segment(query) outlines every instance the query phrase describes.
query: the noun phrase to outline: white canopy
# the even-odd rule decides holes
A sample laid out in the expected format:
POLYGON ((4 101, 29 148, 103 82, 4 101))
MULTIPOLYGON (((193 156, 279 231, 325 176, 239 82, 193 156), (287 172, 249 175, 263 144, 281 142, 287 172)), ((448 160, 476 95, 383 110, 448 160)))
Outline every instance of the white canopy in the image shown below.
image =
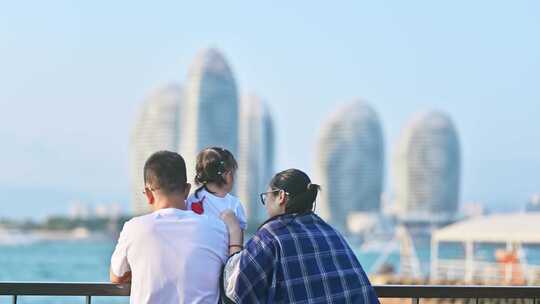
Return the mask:
POLYGON ((455 223, 438 230, 433 233, 433 241, 439 242, 443 241, 462 242, 466 242, 470 241, 474 242, 529 243, 540 244, 540 212, 532 212, 530 213, 519 213, 501 214, 475 217, 455 223))

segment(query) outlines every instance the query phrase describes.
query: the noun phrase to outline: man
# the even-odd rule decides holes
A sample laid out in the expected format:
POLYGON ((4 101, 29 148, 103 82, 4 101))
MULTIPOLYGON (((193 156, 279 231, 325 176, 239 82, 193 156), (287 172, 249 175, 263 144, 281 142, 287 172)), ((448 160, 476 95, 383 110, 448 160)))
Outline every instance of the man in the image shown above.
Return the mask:
POLYGON ((153 154, 146 162, 144 168, 145 196, 153 211, 150 214, 133 218, 124 225, 111 260, 110 278, 112 283, 121 283, 132 282, 130 303, 217 303, 219 299, 219 280, 221 267, 228 257, 228 233, 224 222, 187 211, 185 201, 191 187, 186 178, 186 166, 183 158, 177 152, 161 151, 153 154))

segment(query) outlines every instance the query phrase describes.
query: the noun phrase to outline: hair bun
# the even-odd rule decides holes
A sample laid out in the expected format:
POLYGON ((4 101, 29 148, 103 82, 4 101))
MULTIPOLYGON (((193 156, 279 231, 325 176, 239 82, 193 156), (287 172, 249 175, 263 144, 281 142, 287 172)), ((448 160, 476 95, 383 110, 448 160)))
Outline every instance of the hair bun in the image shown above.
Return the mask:
POLYGON ((319 190, 320 188, 320 186, 316 184, 310 183, 307 184, 307 189, 308 191, 319 190))

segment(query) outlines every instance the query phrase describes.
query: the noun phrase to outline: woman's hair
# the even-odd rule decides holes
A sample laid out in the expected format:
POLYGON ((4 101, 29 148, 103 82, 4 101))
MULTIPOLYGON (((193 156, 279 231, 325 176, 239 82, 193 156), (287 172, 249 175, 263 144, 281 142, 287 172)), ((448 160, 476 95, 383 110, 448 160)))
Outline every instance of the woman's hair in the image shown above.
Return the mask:
POLYGON ((283 190, 287 193, 288 198, 285 209, 285 213, 302 213, 312 211, 317 195, 320 190, 320 186, 316 184, 312 184, 310 179, 307 174, 300 170, 296 169, 289 169, 278 173, 273 177, 269 184, 270 188, 283 190))
POLYGON ((227 172, 236 170, 238 166, 233 154, 229 151, 220 147, 211 147, 202 150, 197 156, 196 161, 196 171, 195 182, 199 187, 195 193, 196 198, 199 192, 204 188, 208 191, 206 187, 207 184, 212 183, 221 186, 227 183, 223 175, 227 172))

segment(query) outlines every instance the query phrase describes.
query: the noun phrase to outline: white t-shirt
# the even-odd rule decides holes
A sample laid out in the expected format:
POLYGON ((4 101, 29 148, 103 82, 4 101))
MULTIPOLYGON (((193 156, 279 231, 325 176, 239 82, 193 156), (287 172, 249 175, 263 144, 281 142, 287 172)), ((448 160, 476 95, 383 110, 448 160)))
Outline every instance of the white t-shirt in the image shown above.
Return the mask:
POLYGON ((132 271, 132 279, 130 303, 217 303, 219 299, 219 280, 221 268, 228 256, 228 234, 225 224, 220 220, 205 216, 201 216, 189 211, 172 208, 159 210, 147 215, 133 218, 125 224, 121 233, 116 247, 111 259, 111 271, 117 276, 123 276, 127 271, 132 271))
POLYGON ((220 215, 224 210, 229 209, 233 211, 238 219, 242 230, 247 229, 247 221, 244 209, 242 204, 238 198, 232 195, 228 194, 224 197, 217 196, 209 192, 203 188, 198 193, 196 198, 195 196, 195 192, 189 196, 186 202, 187 209, 199 214, 204 214, 215 218, 220 219, 220 215))

